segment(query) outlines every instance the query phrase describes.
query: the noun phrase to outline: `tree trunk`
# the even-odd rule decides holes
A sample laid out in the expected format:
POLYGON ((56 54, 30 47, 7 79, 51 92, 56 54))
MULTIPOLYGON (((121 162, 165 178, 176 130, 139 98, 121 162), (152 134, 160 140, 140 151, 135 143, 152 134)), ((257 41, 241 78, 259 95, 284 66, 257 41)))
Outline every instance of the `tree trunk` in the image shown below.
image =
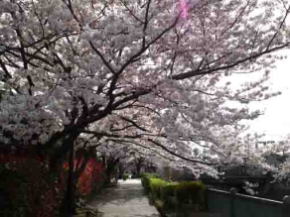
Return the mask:
POLYGON ((125 166, 121 163, 119 163, 118 170, 118 178, 123 178, 125 171, 125 166))
POLYGON ((119 161, 119 158, 116 159, 109 157, 109 159, 107 159, 106 164, 106 169, 105 173, 106 173, 105 183, 106 185, 110 185, 111 183, 111 177, 112 179, 113 175, 117 175, 115 174, 116 172, 116 167, 119 161))
POLYGON ((142 158, 138 158, 138 160, 137 158, 135 162, 136 172, 136 177, 139 178, 140 176, 141 170, 143 166, 144 159, 142 158))
POLYGON ((66 141, 70 146, 68 162, 68 173, 66 191, 63 200, 62 204, 62 208, 61 212, 63 217, 73 217, 73 216, 75 213, 75 198, 76 182, 74 170, 74 144, 75 138, 78 136, 74 135, 69 138, 66 141))

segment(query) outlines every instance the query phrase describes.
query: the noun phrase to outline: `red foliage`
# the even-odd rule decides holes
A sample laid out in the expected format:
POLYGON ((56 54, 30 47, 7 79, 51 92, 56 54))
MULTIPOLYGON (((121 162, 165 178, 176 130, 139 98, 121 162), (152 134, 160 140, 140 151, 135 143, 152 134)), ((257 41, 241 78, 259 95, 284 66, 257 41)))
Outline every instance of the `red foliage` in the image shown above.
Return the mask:
MULTIPOLYGON (((52 217, 56 216, 56 211, 59 210, 65 189, 66 183, 68 164, 64 162, 62 171, 57 177, 51 175, 48 169, 48 163, 46 159, 35 155, 20 153, 0 153, 0 166, 7 170, 16 172, 25 179, 26 185, 25 189, 19 189, 20 187, 14 185, 12 186, 8 184, 4 186, 5 190, 14 198, 16 194, 21 197, 20 191, 24 190, 26 192, 25 203, 27 204, 29 217, 52 217)), ((101 184, 104 170, 102 164, 92 157, 88 161, 77 182, 77 193, 82 196, 87 196, 94 192, 101 184)), ((84 160, 84 159, 79 156, 74 165, 75 169, 79 169, 84 160)))
POLYGON ((51 217, 55 216, 56 212, 59 208, 61 196, 62 191, 59 188, 57 180, 52 177, 49 173, 46 161, 44 159, 37 156, 25 155, 25 153, 9 154, 0 154, 0 164, 7 170, 16 172, 21 177, 26 181, 25 189, 20 189, 20 186, 14 186, 11 189, 9 185, 4 186, 7 193, 11 195, 11 198, 17 197, 21 197, 18 191, 23 191, 26 193, 25 198, 25 203, 27 206, 27 211, 29 216, 34 217, 51 217))
MULTIPOLYGON (((85 167, 77 181, 77 192, 82 196, 86 196, 90 195, 93 191, 98 189, 103 182, 103 179, 104 169, 103 165, 94 158, 90 158, 87 162, 85 167)), ((74 161, 74 168, 75 170, 79 169, 84 160, 84 159, 80 157, 74 161)), ((68 170, 68 164, 66 161, 63 165, 64 170, 68 170)), ((65 175, 61 176, 64 177, 61 179, 64 179, 65 175)))
POLYGON ((87 164, 84 170, 80 176, 78 180, 77 187, 78 191, 82 196, 86 196, 91 194, 93 191, 94 190, 100 186, 96 186, 99 184, 103 181, 103 175, 104 169, 101 163, 97 162, 96 159, 91 158, 87 163, 87 164))

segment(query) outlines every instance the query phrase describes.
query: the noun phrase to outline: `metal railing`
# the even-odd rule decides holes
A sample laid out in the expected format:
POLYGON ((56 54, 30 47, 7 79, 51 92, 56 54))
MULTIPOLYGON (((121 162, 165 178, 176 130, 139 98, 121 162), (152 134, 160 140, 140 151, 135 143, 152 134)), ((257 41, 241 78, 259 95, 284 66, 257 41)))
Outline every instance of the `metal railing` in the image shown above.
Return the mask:
POLYGON ((237 193, 235 189, 232 189, 229 191, 220 190, 211 188, 207 190, 207 198, 208 212, 217 214, 214 216, 227 217, 290 217, 290 196, 284 196, 283 200, 279 201, 256 197, 237 193))

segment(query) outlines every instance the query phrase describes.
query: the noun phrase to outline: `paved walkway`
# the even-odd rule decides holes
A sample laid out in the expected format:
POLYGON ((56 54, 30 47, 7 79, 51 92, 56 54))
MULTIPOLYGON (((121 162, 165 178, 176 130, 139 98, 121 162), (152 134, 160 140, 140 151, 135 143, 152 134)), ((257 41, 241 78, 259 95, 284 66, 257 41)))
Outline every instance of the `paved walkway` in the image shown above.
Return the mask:
POLYGON ((100 195, 96 196, 96 199, 89 204, 89 207, 96 207, 103 217, 159 217, 159 214, 155 207, 150 205, 147 198, 143 193, 143 191, 140 180, 133 179, 125 181, 119 181, 118 188, 111 188, 105 189, 100 195))

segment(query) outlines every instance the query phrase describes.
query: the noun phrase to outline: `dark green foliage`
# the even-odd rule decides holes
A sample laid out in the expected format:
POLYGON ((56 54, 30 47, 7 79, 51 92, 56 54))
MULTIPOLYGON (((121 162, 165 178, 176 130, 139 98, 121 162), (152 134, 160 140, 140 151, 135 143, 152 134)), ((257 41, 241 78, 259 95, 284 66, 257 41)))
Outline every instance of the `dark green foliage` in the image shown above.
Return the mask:
POLYGON ((150 180, 149 184, 151 195, 152 193, 153 198, 160 199, 161 199, 161 192, 164 187, 169 183, 164 180, 159 178, 151 178, 148 180, 150 180))
POLYGON ((1 179, 0 180, 0 190, 3 195, 5 195, 5 203, 6 201, 5 207, 3 207, 0 211, 0 216, 11 217, 17 216, 18 217, 23 217, 28 216, 27 186, 27 182, 24 177, 17 173, 17 172, 4 169, 2 169, 0 175, 1 179))
POLYGON ((125 182, 129 177, 129 174, 125 173, 126 174, 123 174, 122 178, 125 182))
POLYGON ((205 208, 205 192, 206 188, 204 184, 200 181, 176 182, 168 182, 162 179, 157 177, 153 174, 144 174, 140 177, 142 177, 142 182, 145 192, 149 194, 151 199, 154 201, 162 201, 162 206, 167 207, 176 207, 185 204, 193 205, 196 209, 200 210, 205 208))
POLYGON ((179 203, 184 203, 197 204, 202 207, 204 206, 205 202, 205 192, 206 188, 204 184, 203 183, 199 181, 195 181, 195 182, 180 182, 176 188, 176 196, 179 203))
POLYGON ((176 195, 176 189, 178 185, 178 183, 172 182, 168 182, 166 186, 164 186, 161 190, 161 198, 164 202, 165 206, 173 206, 174 204, 174 202, 173 201, 176 195))
POLYGON ((153 178, 158 178, 158 175, 154 174, 144 173, 142 174, 141 175, 141 180, 145 193, 149 193, 150 191, 150 179, 153 178))

